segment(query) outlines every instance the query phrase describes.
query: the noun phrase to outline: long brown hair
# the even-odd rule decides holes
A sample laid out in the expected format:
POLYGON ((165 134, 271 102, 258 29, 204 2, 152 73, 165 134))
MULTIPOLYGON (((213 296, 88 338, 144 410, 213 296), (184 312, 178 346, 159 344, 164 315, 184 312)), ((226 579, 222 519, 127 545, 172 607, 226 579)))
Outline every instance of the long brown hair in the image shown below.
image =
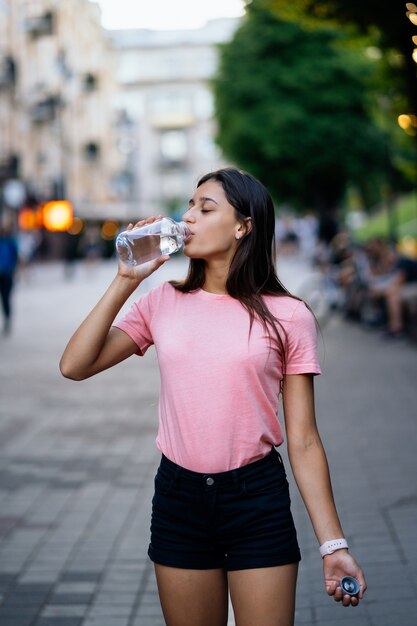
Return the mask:
MULTIPOLYGON (((207 181, 215 181, 221 184, 229 203, 234 207, 237 220, 244 224, 247 218, 251 218, 252 228, 240 240, 231 263, 226 283, 226 289, 229 295, 238 300, 249 313, 251 331, 255 317, 259 319, 270 340, 275 340, 281 353, 284 373, 286 365, 286 352, 284 342, 277 327, 279 324, 287 342, 287 334, 282 324, 270 311, 266 305, 262 296, 268 295, 279 296, 287 296, 304 302, 302 299, 290 293, 278 278, 275 268, 276 259, 275 236, 275 213, 272 199, 267 189, 252 175, 234 168, 225 168, 207 174, 198 181, 197 188, 207 181)), ((205 261, 201 259, 190 259, 187 278, 183 281, 171 281, 171 285, 184 294, 203 288, 205 280, 205 261)), ((311 308, 305 303, 312 313, 311 308)))

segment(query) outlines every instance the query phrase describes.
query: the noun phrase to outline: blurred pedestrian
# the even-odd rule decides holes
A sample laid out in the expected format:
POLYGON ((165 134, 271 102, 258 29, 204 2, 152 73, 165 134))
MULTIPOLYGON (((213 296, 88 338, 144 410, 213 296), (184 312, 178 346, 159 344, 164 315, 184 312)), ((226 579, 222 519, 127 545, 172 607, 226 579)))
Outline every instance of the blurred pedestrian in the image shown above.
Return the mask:
MULTIPOLYGON (((118 322, 113 323, 119 311, 141 282, 170 258, 165 256, 145 265, 129 267, 120 262, 118 273, 107 292, 74 334, 64 352, 60 365, 63 376, 77 380, 88 378, 135 354, 142 356, 153 343, 158 354, 161 377, 160 418, 157 444, 163 455, 155 480, 149 556, 153 560, 163 612, 169 626, 226 626, 229 590, 237 626, 291 626, 294 622, 296 580, 300 555, 292 516, 285 468, 276 447, 283 443, 283 434, 277 418, 279 392, 282 396, 290 462, 320 546, 326 592, 345 606, 357 606, 366 588, 363 572, 350 554, 334 503, 327 461, 316 424, 314 401, 314 376, 321 373, 317 355, 317 333, 313 314, 301 299, 291 295, 277 278, 273 256, 274 208, 269 192, 254 177, 231 168, 208 174, 201 179, 183 217, 191 232, 183 252, 191 259, 187 279, 162 284, 140 297, 118 322), (346 575, 356 577, 361 585, 358 597, 344 595, 339 581, 346 575)), ((155 217, 137 223, 153 223, 155 217)))
POLYGON ((405 301, 417 298, 417 261, 398 254, 396 250, 386 242, 382 240, 374 240, 370 244, 371 257, 373 253, 374 269, 370 273, 368 281, 368 297, 372 299, 381 299, 385 308, 387 317, 387 327, 384 336, 388 338, 398 339, 404 337, 404 327, 403 310, 405 301))
POLYGON ((20 231, 17 236, 19 255, 19 279, 23 277, 28 283, 30 279, 30 269, 36 257, 41 241, 41 236, 38 230, 33 230, 31 231, 20 231))
POLYGON ((318 232, 318 240, 323 243, 327 246, 329 246, 334 237, 338 234, 339 230, 338 212, 335 208, 335 210, 325 210, 320 216, 318 232))
POLYGON ((14 284, 14 279, 16 270, 18 263, 18 247, 16 237, 14 236, 12 222, 8 215, 1 217, 0 226, 0 295, 4 319, 3 330, 3 334, 9 334, 11 329, 11 320, 12 316, 11 297, 14 284))
POLYGON ((89 264, 94 264, 102 257, 102 252, 100 234, 98 226, 94 225, 90 225, 85 229, 83 245, 84 251, 84 256, 89 264))

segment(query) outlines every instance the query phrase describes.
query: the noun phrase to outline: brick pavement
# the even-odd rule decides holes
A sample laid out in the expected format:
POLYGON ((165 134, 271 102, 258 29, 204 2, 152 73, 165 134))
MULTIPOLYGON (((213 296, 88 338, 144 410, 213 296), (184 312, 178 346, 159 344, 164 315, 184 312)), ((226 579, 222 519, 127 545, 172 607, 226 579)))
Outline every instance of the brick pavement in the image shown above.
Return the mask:
MULTIPOLYGON (((155 356, 150 353, 145 359, 127 362, 81 384, 63 380, 58 371, 59 356, 72 331, 99 296, 115 268, 110 263, 78 268, 72 282, 64 281, 61 266, 38 267, 18 285, 15 295, 16 320, 12 336, 0 339, 0 626, 158 626, 163 623, 151 565, 146 556, 153 476, 159 456, 155 446, 158 376, 155 356)), ((290 476, 294 511, 303 555, 299 579, 296 625, 413 626, 417 623, 417 552, 415 536, 417 525, 417 457, 415 453, 417 429, 417 348, 405 342, 385 343, 376 331, 368 331, 334 317, 324 329, 324 346, 320 343, 321 361, 325 375, 316 379, 317 415, 332 470, 334 489, 342 522, 353 551, 366 571, 369 587, 366 599, 358 609, 345 609, 328 599, 322 589, 321 562, 306 514, 290 476)), ((281 273, 284 282, 294 289, 304 264, 284 259, 281 273)), ((164 271, 172 276, 181 275, 183 268, 174 258, 164 271)))

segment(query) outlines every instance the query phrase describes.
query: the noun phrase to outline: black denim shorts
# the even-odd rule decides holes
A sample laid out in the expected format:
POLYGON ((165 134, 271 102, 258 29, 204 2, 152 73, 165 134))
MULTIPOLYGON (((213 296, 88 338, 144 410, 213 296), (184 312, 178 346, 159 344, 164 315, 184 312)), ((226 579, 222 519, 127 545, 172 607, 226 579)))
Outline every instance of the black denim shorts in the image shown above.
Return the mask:
POLYGON ((152 561, 161 565, 189 569, 202 569, 223 568, 228 571, 276 566, 298 562, 301 558, 291 511, 288 483, 281 455, 273 448, 266 457, 237 469, 219 473, 205 474, 184 469, 163 456, 155 480, 155 492, 152 504, 151 539, 148 554, 152 561))

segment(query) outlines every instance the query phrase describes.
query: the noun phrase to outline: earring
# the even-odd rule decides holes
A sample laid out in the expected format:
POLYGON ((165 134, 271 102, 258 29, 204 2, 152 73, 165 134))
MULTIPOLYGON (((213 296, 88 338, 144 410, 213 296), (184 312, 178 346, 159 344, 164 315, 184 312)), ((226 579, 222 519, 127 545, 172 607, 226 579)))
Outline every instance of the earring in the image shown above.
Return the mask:
POLYGON ((240 240, 241 237, 237 235, 235 237, 236 240, 240 240))

